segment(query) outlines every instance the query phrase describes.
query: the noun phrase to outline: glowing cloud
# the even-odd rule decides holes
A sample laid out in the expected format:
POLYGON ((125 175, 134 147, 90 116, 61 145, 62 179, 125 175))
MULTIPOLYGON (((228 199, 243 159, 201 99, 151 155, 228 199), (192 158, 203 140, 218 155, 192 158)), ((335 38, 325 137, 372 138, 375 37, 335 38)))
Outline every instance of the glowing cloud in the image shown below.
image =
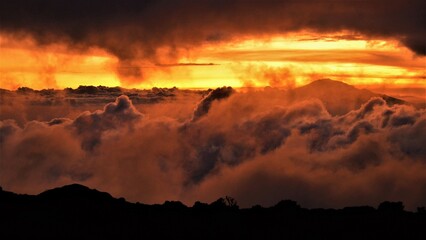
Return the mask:
MULTIPOLYGON (((11 89, 26 84, 36 88, 49 87, 75 86, 80 83, 95 84, 103 81, 108 85, 120 84, 127 87, 173 86, 181 83, 181 87, 208 87, 222 85, 244 86, 248 80, 241 80, 240 72, 234 73, 235 65, 262 65, 290 69, 297 84, 302 84, 317 76, 338 78, 355 84, 358 77, 361 84, 378 83, 424 84, 425 27, 422 23, 425 3, 420 0, 407 2, 400 0, 384 1, 316 1, 312 0, 294 1, 245 1, 241 0, 227 1, 218 0, 144 1, 128 0, 124 1, 60 1, 48 0, 27 2, 19 1, 2 2, 0 6, 0 36, 18 45, 12 52, 3 50, 8 46, 2 45, 2 71, 2 86, 11 89), (37 60, 16 61, 17 51, 25 50, 22 56, 31 55, 23 42, 33 41, 37 49, 45 51, 37 60), (69 67, 64 69, 64 62, 55 60, 58 55, 47 48, 59 45, 68 55, 79 55, 69 67), (106 57, 105 61, 113 64, 105 69, 100 62, 90 62, 91 49, 102 49, 106 57), (41 67, 35 67, 43 61, 48 62, 41 67), (218 63, 207 67, 205 63, 218 63), (172 65, 179 66, 175 68, 165 67, 172 65)), ((248 79, 255 86, 268 84, 259 79, 248 79)))

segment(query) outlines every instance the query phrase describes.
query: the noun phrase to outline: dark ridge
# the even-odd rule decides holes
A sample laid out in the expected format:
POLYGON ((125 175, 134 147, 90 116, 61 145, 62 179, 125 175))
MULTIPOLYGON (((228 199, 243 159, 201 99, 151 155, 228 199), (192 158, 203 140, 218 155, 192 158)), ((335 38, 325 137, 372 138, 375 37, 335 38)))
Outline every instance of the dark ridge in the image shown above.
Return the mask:
MULTIPOLYGON (((83 105, 103 105, 115 101, 116 98, 122 95, 127 95, 132 100, 133 104, 155 104, 175 97, 178 92, 185 92, 185 90, 180 90, 176 87, 168 88, 160 88, 154 87, 151 89, 127 89, 119 87, 95 86, 87 86, 81 85, 76 88, 66 88, 62 90, 48 89, 36 90, 26 87, 21 87, 14 91, 0 89, 0 104, 6 104, 12 102, 15 97, 23 97, 24 101, 29 105, 47 106, 68 104, 75 107, 83 105)), ((203 91, 193 91, 197 94, 203 94, 203 91)))
POLYGON ((122 88, 118 87, 95 86, 86 86, 80 85, 79 87, 75 89, 71 88, 65 88, 64 91, 68 92, 66 93, 79 94, 93 94, 108 93, 112 94, 115 93, 119 94, 122 93, 122 88))
POLYGON ((417 212, 404 211, 403 202, 383 202, 376 208, 368 206, 348 207, 341 209, 305 209, 296 202, 291 200, 284 200, 271 207, 264 207, 257 205, 247 209, 239 209, 237 201, 229 196, 221 198, 209 204, 197 202, 190 208, 177 201, 167 201, 162 204, 149 205, 138 203, 129 203, 122 198, 116 199, 107 193, 76 184, 48 190, 38 195, 25 195, 17 194, 0 189, 0 239, 7 239, 272 239, 413 239, 426 239, 426 214, 425 207, 419 207, 417 212))
POLYGON ((405 104, 408 103, 403 100, 396 98, 386 95, 381 95, 381 97, 385 100, 387 104, 391 106, 397 104, 405 104))

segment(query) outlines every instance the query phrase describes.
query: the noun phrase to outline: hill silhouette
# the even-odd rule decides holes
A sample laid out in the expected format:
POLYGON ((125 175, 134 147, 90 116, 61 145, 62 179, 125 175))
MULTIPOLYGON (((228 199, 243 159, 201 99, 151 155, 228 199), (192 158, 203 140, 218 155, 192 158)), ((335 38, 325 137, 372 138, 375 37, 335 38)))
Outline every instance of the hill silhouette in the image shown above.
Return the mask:
POLYGON ((312 82, 306 85, 289 91, 287 96, 290 101, 299 101, 313 98, 317 98, 322 101, 329 112, 333 115, 341 115, 358 108, 363 104, 373 97, 381 97, 386 101, 388 105, 399 104, 404 104, 404 101, 390 96, 375 93, 365 89, 360 89, 345 83, 328 79, 321 79, 312 82))
POLYGON ((209 204, 197 202, 190 208, 178 201, 167 201, 163 204, 148 205, 139 203, 129 203, 122 198, 117 199, 108 194, 76 184, 46 191, 38 195, 20 195, 0 189, 1 239, 150 239, 268 239, 272 238, 297 239, 425 239, 426 214, 423 206, 416 213, 405 211, 402 202, 384 202, 376 208, 367 206, 351 207, 340 209, 305 209, 293 200, 284 200, 271 207, 267 208, 257 205, 247 209, 239 209, 236 200, 230 197, 221 198, 209 204))

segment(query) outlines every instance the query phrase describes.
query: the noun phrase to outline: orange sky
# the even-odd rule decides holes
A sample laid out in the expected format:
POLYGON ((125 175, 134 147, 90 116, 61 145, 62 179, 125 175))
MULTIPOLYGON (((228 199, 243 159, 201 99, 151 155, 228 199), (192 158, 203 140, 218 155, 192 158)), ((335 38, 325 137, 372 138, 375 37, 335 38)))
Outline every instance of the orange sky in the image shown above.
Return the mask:
POLYGON ((302 85, 320 78, 329 78, 357 85, 366 85, 407 86, 424 87, 426 83, 425 74, 426 58, 417 56, 397 41, 386 39, 368 39, 362 36, 344 32, 322 35, 311 32, 298 32, 286 35, 266 36, 260 38, 235 39, 225 42, 204 44, 190 49, 178 49, 177 62, 169 59, 167 48, 155 50, 160 62, 155 64, 144 59, 136 63, 143 71, 143 77, 130 79, 116 74, 118 59, 102 50, 93 48, 83 53, 74 51, 63 45, 50 45, 40 48, 29 39, 17 41, 4 36, 0 38, 0 88, 13 89, 24 86, 36 89, 75 87, 82 85, 97 85, 148 88, 155 87, 204 88, 213 88, 222 86, 245 87, 259 86, 290 87, 302 85))

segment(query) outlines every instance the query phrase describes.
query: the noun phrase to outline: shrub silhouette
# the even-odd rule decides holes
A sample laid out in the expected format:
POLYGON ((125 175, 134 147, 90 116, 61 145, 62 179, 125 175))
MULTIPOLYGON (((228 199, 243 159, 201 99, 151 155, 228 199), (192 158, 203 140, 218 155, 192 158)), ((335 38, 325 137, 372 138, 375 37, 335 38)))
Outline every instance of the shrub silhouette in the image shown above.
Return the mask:
POLYGON ((283 200, 279 202, 274 206, 274 209, 288 211, 297 211, 301 209, 301 207, 296 201, 290 200, 283 200))
POLYGON ((379 205, 378 210, 382 212, 393 212, 397 213, 398 212, 402 212, 404 211, 404 207, 403 203, 399 201, 400 202, 392 202, 386 201, 384 202, 383 202, 379 205))
POLYGON ((209 205, 207 203, 203 203, 199 201, 196 201, 193 206, 192 208, 196 210, 204 210, 209 209, 209 205))
POLYGON ((170 210, 183 210, 187 209, 187 206, 182 203, 183 202, 177 201, 165 201, 163 205, 162 204, 163 208, 170 210))
POLYGON ((238 210, 239 208, 239 207, 235 199, 231 197, 227 196, 224 198, 220 198, 217 200, 211 203, 210 206, 211 208, 221 210, 238 210))

